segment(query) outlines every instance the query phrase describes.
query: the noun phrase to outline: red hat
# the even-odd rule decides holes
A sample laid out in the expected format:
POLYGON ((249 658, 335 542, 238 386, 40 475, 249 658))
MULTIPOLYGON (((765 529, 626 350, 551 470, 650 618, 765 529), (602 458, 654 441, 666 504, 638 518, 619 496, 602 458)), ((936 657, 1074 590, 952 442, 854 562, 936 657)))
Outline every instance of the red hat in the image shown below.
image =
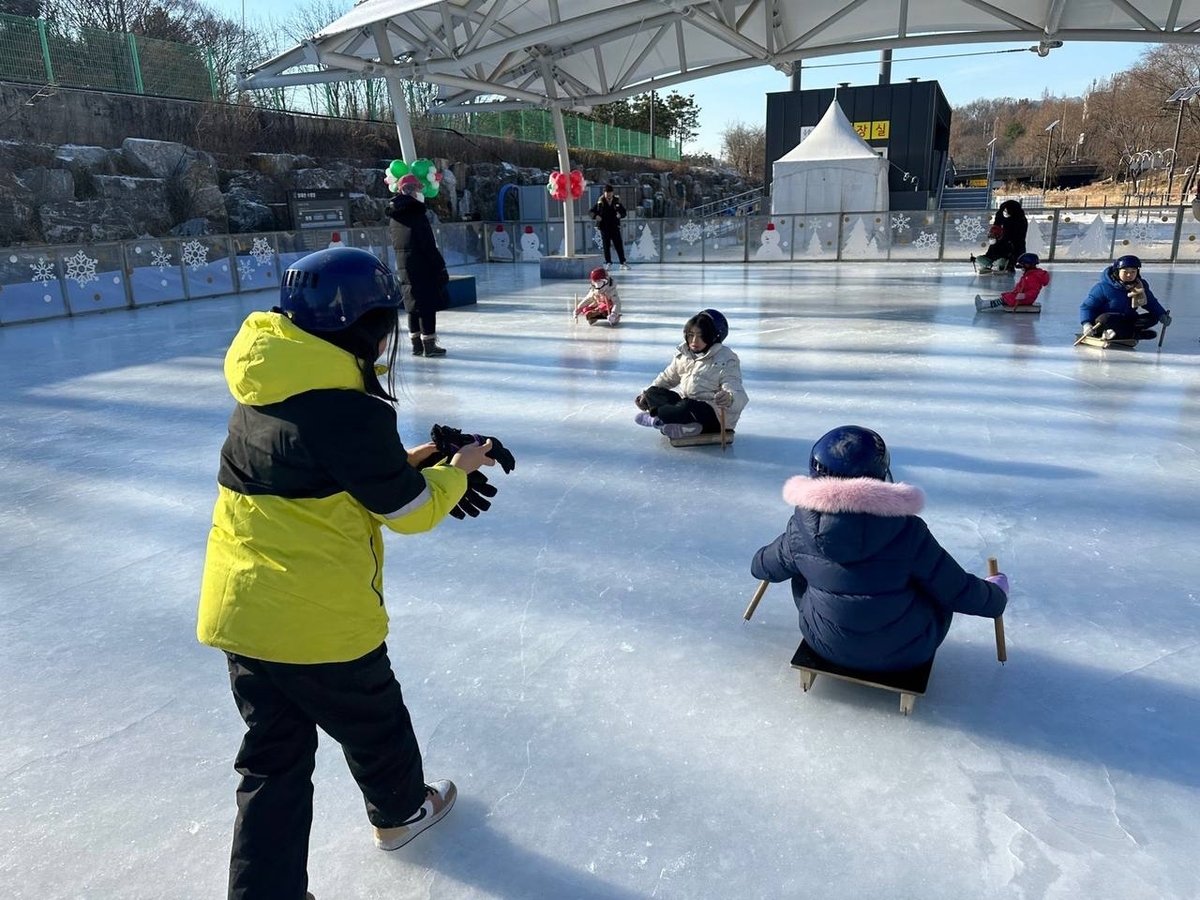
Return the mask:
POLYGON ((411 174, 406 174, 398 181, 397 186, 399 192, 404 193, 411 193, 420 192, 422 187, 420 179, 411 174))

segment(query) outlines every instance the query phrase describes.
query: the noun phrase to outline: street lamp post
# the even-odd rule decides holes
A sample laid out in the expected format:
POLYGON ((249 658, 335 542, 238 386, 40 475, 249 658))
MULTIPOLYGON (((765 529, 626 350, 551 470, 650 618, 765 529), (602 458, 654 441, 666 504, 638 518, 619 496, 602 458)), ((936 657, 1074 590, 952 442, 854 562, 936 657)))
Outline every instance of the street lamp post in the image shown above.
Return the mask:
POLYGON ((1177 101, 1179 106, 1173 144, 1173 150, 1168 172, 1168 180, 1166 196, 1166 201, 1169 205, 1173 182, 1175 165, 1175 159, 1177 155, 1184 108, 1186 103, 1200 93, 1200 85, 1193 85, 1176 90, 1167 100, 1168 103, 1177 101))
POLYGON ((1048 177, 1051 147, 1054 129, 1060 124, 1061 120, 1054 120, 1044 129, 1048 136, 1044 168, 1043 187, 1043 194, 1047 193, 1048 185, 1048 177))

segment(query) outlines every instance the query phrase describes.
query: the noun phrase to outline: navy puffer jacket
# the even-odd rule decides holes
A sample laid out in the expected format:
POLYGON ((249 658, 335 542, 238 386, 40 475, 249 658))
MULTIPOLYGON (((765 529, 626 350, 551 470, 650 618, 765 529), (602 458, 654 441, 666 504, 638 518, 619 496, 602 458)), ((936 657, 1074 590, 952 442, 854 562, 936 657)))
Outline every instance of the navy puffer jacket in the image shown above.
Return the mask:
POLYGON ((916 666, 932 658, 948 630, 954 611, 993 618, 1003 613, 1007 598, 1001 588, 967 572, 940 546, 918 514, 925 500, 919 488, 902 483, 892 484, 872 479, 809 478, 798 476, 787 481, 782 496, 796 508, 784 534, 755 554, 750 571, 757 578, 779 583, 790 578, 803 636, 823 658, 844 666, 872 671, 896 671, 916 666))

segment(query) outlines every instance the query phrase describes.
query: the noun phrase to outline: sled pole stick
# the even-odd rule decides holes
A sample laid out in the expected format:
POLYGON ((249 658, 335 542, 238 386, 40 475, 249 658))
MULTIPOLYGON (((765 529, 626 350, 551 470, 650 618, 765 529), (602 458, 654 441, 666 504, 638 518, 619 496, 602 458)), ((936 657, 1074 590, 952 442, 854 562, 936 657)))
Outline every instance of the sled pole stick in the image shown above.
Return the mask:
MULTIPOLYGON (((1164 324, 1160 332, 1157 346, 1161 349, 1165 335, 1168 326, 1164 324)), ((1167 314, 1170 315, 1170 310, 1166 310, 1167 314)))
POLYGON ((724 407, 720 407, 719 410, 720 429, 721 449, 724 454, 726 447, 726 413, 724 407))
MULTIPOLYGON (((994 619, 994 626, 998 661, 1003 665, 1007 659, 1006 646, 1002 614, 994 619)), ((998 560, 994 557, 989 557, 987 561, 988 565, 988 575, 994 575, 999 574, 998 560)))
POLYGON ((571 309, 573 319, 577 322, 578 314, 574 311, 578 309, 579 301, 577 292, 573 297, 571 309))
POLYGON ((743 616, 744 621, 749 621, 756 609, 770 583, 768 580, 762 580, 755 592, 743 616))
POLYGON ((1085 338, 1093 336, 1100 327, 1097 323, 1091 328, 1084 328, 1081 334, 1074 342, 1073 346, 1078 346, 1085 338))

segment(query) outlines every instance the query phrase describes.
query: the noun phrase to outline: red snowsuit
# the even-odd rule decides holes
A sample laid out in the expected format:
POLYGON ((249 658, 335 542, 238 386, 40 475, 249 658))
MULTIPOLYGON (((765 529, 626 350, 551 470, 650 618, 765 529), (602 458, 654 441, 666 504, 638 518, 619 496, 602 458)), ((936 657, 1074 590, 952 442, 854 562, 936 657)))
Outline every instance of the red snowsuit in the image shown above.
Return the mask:
POLYGON ((1050 279, 1049 271, 1036 267, 1025 269, 1022 275, 1012 290, 1001 294, 1001 299, 1005 306, 1010 307, 1032 305, 1040 292, 1048 283, 1050 279))

